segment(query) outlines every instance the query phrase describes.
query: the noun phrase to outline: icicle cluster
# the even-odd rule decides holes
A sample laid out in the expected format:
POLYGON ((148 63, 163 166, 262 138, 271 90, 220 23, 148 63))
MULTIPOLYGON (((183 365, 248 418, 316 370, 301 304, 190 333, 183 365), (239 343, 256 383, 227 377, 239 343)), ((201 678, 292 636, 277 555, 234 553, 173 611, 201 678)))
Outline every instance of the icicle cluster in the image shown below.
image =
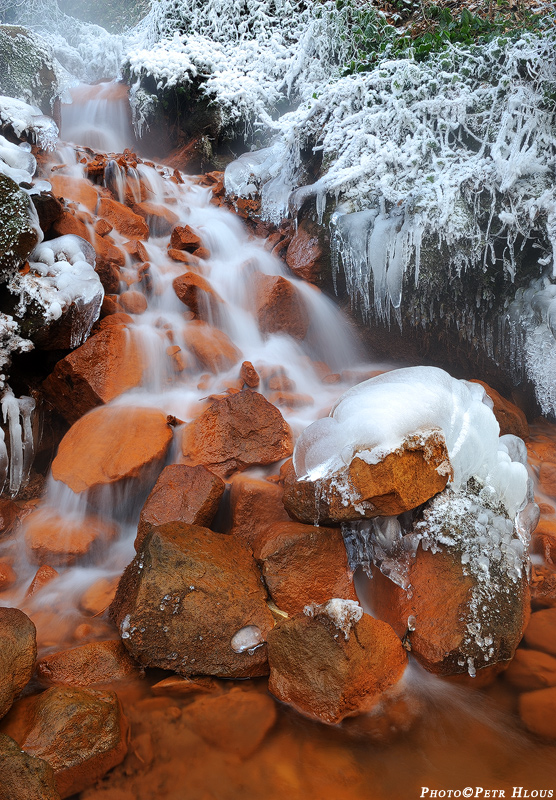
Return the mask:
POLYGON ((0 427, 0 492, 4 486, 7 478, 10 494, 15 495, 28 479, 34 455, 34 444, 32 422, 32 417, 35 407, 35 401, 30 397, 25 396, 18 399, 14 395, 9 387, 3 394, 0 402, 3 420, 8 427, 9 435, 9 456, 4 432, 0 427))

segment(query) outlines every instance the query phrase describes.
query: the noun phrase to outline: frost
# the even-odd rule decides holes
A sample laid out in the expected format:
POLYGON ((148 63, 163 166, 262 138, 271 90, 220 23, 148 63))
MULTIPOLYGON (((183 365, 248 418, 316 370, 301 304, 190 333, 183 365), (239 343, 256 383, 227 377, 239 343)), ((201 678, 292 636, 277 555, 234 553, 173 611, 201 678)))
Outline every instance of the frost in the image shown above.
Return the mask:
POLYGON ((54 150, 57 143, 58 129, 53 119, 45 115, 38 107, 30 105, 20 100, 9 97, 0 96, 0 121, 5 125, 11 125, 15 133, 19 137, 26 135, 30 137, 44 150, 54 150))
POLYGON ((363 615, 363 610, 359 604, 355 601, 337 598, 333 598, 324 604, 309 604, 304 607, 304 614, 310 617, 327 616, 337 628, 343 632, 345 640, 349 639, 350 634, 352 627, 358 623, 363 615))

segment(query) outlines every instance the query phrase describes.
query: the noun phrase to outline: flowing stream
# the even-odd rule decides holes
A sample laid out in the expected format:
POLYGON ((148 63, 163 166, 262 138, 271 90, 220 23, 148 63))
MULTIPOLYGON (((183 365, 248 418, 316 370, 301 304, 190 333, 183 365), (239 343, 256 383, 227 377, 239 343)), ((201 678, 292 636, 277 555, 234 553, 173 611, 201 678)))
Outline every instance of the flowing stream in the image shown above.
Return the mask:
MULTIPOLYGON (((157 236, 155 226, 144 246, 150 264, 148 281, 143 277, 145 266, 129 257, 121 271, 123 286, 144 296, 145 311, 132 315, 127 327, 130 342, 140 350, 143 367, 142 384, 112 400, 112 406, 152 406, 187 423, 208 407, 207 397, 237 388, 240 363, 249 360, 267 381, 261 391, 273 401, 278 390, 289 396, 280 409, 296 435, 324 414, 345 389, 388 365, 362 363, 354 332, 330 299, 309 284, 296 280, 232 212, 211 203, 212 191, 189 177, 179 184, 166 167, 142 164, 124 171, 114 160, 108 171, 111 190, 123 201, 129 195, 158 205, 197 232, 209 254, 188 268, 167 256, 168 235, 157 236), (240 354, 235 364, 211 371, 199 366, 189 345, 191 333, 199 324, 176 296, 171 282, 186 270, 193 270, 209 283, 213 298, 198 310, 204 323, 225 334, 240 354), (284 333, 267 335, 260 330, 254 308, 253 284, 258 274, 283 275, 294 283, 309 329, 303 342, 284 333)), ((546 765, 554 761, 555 748, 530 742, 515 726, 516 695, 501 681, 488 690, 490 697, 437 680, 413 664, 404 677, 404 702, 380 721, 362 719, 334 729, 315 725, 283 709, 278 728, 266 750, 243 765, 230 765, 224 755, 217 766, 186 766, 169 756, 175 780, 206 780, 205 794, 155 794, 155 777, 146 777, 141 798, 214 798, 254 797, 361 798, 411 798, 421 796, 421 787, 506 789, 508 798, 514 785, 546 787, 546 765), (307 776, 303 760, 318 750, 323 781, 316 775, 307 776)), ((27 558, 24 544, 4 545, 1 555, 12 559, 19 581, 2 599, 3 604, 21 607, 36 623, 41 654, 117 634, 102 612, 92 616, 87 606, 91 592, 108 593, 134 554, 133 544, 142 499, 107 493, 100 513, 104 522, 117 527, 117 537, 98 544, 80 563, 56 568, 60 575, 31 597, 26 593, 38 566, 27 558)), ((118 153, 132 142, 126 97, 115 84, 75 89, 73 104, 63 108, 62 138, 77 145, 118 153)), ((86 499, 49 477, 41 513, 64 516, 70 527, 89 513, 86 499)), ((51 162, 59 174, 84 179, 84 167, 74 146, 61 143, 51 162)), ((144 687, 128 697, 130 708, 146 695, 144 687)), ((175 734, 158 722, 157 735, 162 740, 175 734)), ((169 454, 169 464, 180 460, 176 447, 169 454)), ((91 790, 82 796, 101 799, 105 794, 91 790)), ((128 240, 112 230, 117 246, 128 240)), ((126 779, 120 771, 116 786, 124 787, 126 779)), ((271 471, 260 468, 252 473, 261 477, 271 471)))

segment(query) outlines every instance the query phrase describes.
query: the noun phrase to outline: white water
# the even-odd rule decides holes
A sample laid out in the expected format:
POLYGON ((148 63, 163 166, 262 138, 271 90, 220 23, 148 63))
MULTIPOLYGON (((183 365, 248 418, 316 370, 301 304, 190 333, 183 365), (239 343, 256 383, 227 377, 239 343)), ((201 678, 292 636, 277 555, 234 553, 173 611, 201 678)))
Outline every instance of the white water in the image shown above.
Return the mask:
MULTIPOLYGON (((264 249, 264 241, 253 239, 237 216, 210 203, 212 192, 188 179, 181 185, 170 181, 171 173, 164 168, 139 165, 137 171, 111 170, 110 182, 122 198, 127 188, 136 193, 140 176, 149 201, 164 205, 178 216, 179 224, 192 226, 212 255, 194 267, 213 287, 222 301, 205 310, 204 320, 227 335, 241 354, 235 366, 213 373, 199 365, 187 345, 188 328, 197 324, 173 291, 172 280, 192 268, 167 257, 168 237, 150 237, 144 244, 148 254, 152 286, 147 295, 148 310, 134 317, 128 329, 145 357, 147 366, 141 385, 115 399, 112 404, 155 407, 187 423, 206 408, 206 397, 236 385, 242 360, 250 360, 261 373, 273 371, 290 383, 289 390, 308 397, 307 404, 295 409, 284 407, 280 409, 296 435, 318 417, 325 415, 341 393, 381 365, 359 365, 359 376, 347 373, 358 368, 358 352, 348 324, 331 301, 316 288, 292 278, 284 264, 264 249), (283 334, 262 335, 253 308, 252 282, 256 274, 284 275, 295 284, 310 326, 303 342, 283 334), (167 351, 169 345, 178 346, 189 366, 177 373, 167 351), (325 372, 346 374, 335 384, 323 383, 319 375, 323 369, 322 362, 326 362, 325 372)), ((2 595, 2 603, 23 608, 36 623, 41 647, 58 647, 63 640, 112 636, 101 616, 93 618, 82 611, 84 592, 99 580, 116 579, 131 559, 139 512, 144 498, 129 497, 107 490, 100 515, 104 522, 118 526, 118 537, 95 546, 76 565, 55 567, 60 576, 30 598, 24 597, 38 565, 30 557, 22 540, 3 545, 0 555, 12 560, 18 579, 16 586, 2 595)), ((78 138, 77 119, 81 130, 98 130, 100 106, 106 116, 102 125, 105 148, 112 153, 123 148, 121 120, 126 116, 124 101, 116 86, 83 87, 74 96, 74 104, 65 109, 62 130, 78 138)), ((41 506, 44 514, 63 516, 59 538, 68 535, 72 525, 90 518, 86 499, 50 477, 47 492, 41 506)), ((56 173, 83 177, 83 167, 73 147, 61 144, 54 158, 55 165, 67 165, 56 173)), ((140 265, 127 258, 121 287, 145 293, 145 283, 138 280, 140 265)), ((111 234, 118 246, 128 240, 113 230, 111 234)), ((170 461, 179 457, 177 445, 171 451, 170 461)), ((258 390, 270 397, 272 390, 262 386, 258 390)))

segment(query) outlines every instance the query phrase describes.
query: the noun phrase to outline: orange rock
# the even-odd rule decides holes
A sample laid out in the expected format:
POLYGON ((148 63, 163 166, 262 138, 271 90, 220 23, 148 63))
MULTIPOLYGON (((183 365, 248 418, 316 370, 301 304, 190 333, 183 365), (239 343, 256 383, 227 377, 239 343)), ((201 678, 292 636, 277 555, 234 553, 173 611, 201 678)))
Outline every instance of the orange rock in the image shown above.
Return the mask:
POLYGON ((309 224, 302 221, 299 225, 288 246, 286 256, 286 262, 296 277, 312 282, 316 281, 320 275, 323 252, 318 236, 310 228, 309 224))
POLYGON ((175 675, 164 679, 155 684, 151 688, 152 694, 156 696, 176 696, 180 697, 198 693, 208 693, 216 691, 218 687, 217 683, 214 679, 207 677, 187 677, 175 675))
POLYGON ((143 540, 152 527, 169 522, 181 522, 208 527, 212 522, 225 489, 225 482, 203 466, 168 465, 161 473, 141 511, 135 543, 135 549, 139 548, 143 540))
POLYGON ((243 759, 248 758, 260 747, 265 737, 276 721, 277 715, 275 703, 268 695, 244 691, 238 688, 233 688, 228 693, 214 697, 201 697, 187 707, 183 718, 186 725, 210 744, 225 752, 231 753, 243 759))
POLYGON ((46 585, 59 576, 59 574, 55 569, 46 564, 39 567, 26 593, 26 597, 31 597, 42 589, 46 585))
POLYGON ((91 241, 91 235, 87 227, 83 222, 79 221, 73 212, 65 208, 62 214, 52 225, 52 231, 58 236, 62 236, 68 234, 73 234, 79 236, 87 241, 91 241))
POLYGON ((556 687, 548 688, 524 693, 519 698, 519 714, 523 722, 528 729, 535 734, 544 738, 551 739, 556 739, 556 687))
POLYGON ((78 519, 62 515, 48 508, 39 508, 25 520, 25 542, 29 556, 37 563, 60 565, 70 565, 80 558, 88 554, 92 546, 98 541, 106 543, 114 539, 118 532, 117 527, 93 516, 78 519))
POLYGON ((143 374, 143 361, 139 350, 128 330, 123 326, 111 326, 89 338, 83 345, 58 362, 53 372, 43 383, 43 388, 46 395, 59 412, 71 423, 93 408, 108 402, 129 389, 140 384, 143 374))
POLYGON ((99 332, 109 327, 134 324, 133 318, 127 313, 120 311, 115 311, 97 322, 95 326, 95 332, 99 332))
POLYGON ((556 608, 548 608, 537 611, 532 614, 528 625, 524 634, 524 641, 532 649, 539 650, 552 656, 556 656, 556 608))
POLYGON ((556 572, 545 565, 542 566, 533 564, 531 567, 531 597, 533 608, 539 608, 556 607, 556 572))
POLYGON ((11 564, 4 562, 0 562, 0 593, 14 586, 17 581, 17 576, 11 564))
POLYGON ((206 260, 210 259, 211 255, 210 251, 207 248, 203 247, 198 247, 194 252, 195 257, 201 259, 206 260))
POLYGON ((30 680, 33 674, 37 652, 36 643, 36 632, 35 625, 23 612, 15 608, 0 607, 0 719, 4 716, 10 708, 15 700, 30 680))
POLYGON ((245 390, 215 402, 195 420, 185 427, 182 440, 182 452, 190 464, 203 464, 222 477, 251 466, 269 464, 289 456, 294 448, 291 430, 278 410, 261 395, 249 390, 245 390))
POLYGON ((104 219, 98 219, 95 224, 94 228, 96 235, 102 237, 107 235, 113 230, 113 226, 104 219))
POLYGON ((79 203, 86 207, 90 212, 95 213, 98 200, 98 192, 91 182, 85 179, 73 177, 54 173, 49 178, 53 193, 57 196, 79 203))
POLYGON ((229 369, 240 359, 241 354, 225 333, 203 322, 196 320, 188 323, 184 330, 184 338, 186 345, 202 367, 215 373, 229 369))
POLYGON ((97 212, 98 216, 108 221, 121 234, 130 238, 147 239, 149 236, 149 229, 144 219, 119 202, 108 198, 102 198, 99 202, 97 212))
POLYGON ((91 616, 97 616, 103 613, 110 605, 115 595, 120 576, 109 578, 102 578, 91 584, 81 597, 79 605, 83 612, 91 616))
POLYGON ((145 201, 133 205, 131 210, 145 219, 148 225, 151 235, 156 237, 167 236, 171 233, 172 229, 179 220, 179 216, 165 206, 160 204, 145 201))
POLYGON ((281 407, 287 407, 293 409, 310 406, 314 404, 313 396, 291 392, 273 392, 269 397, 269 402, 281 407))
POLYGON ((255 308, 260 328, 263 333, 286 333, 297 339, 304 339, 308 329, 309 317, 306 307, 293 284, 283 277, 255 273, 253 280, 255 299, 255 308))
POLYGON ((4 734, 0 734, 0 772, 2 779, 0 786, 0 800, 60 800, 60 795, 57 790, 54 773, 51 766, 45 761, 25 753, 14 740, 4 734))
POLYGON ((199 266, 199 262, 195 255, 188 252, 176 249, 169 248, 167 252, 168 256, 173 260, 179 262, 186 264, 184 265, 194 268, 199 266))
POLYGON ((388 624, 365 614, 343 631, 338 628, 324 606, 313 610, 313 616, 300 615, 280 622, 268 635, 269 664, 270 668, 269 689, 278 699, 291 705, 302 714, 329 723, 337 723, 346 717, 370 711, 382 693, 400 679, 406 666, 407 657, 400 641, 388 624))
POLYGON ((126 755, 128 726, 115 693, 68 687, 52 687, 44 692, 25 698, 17 703, 2 724, 3 731, 13 738, 24 751, 49 763, 54 771, 58 791, 63 799, 83 790, 97 781, 110 769, 120 763, 126 755))
POLYGON ((148 262, 149 258, 148 252, 144 244, 141 240, 136 239, 132 239, 124 244, 123 247, 128 254, 136 258, 142 262, 148 262))
POLYGON ((409 436, 400 448, 384 457, 382 461, 375 464, 369 464, 356 456, 352 460, 346 472, 317 482, 297 480, 292 466, 284 474, 284 504, 290 516, 303 522, 327 524, 377 516, 395 516, 415 508, 445 488, 451 469, 443 435, 440 430, 431 430, 409 436), (338 487, 338 481, 346 483, 352 500, 346 504, 344 494, 338 487))
MULTIPOLYGON (((118 296, 116 295, 105 295, 101 308, 101 317, 104 317, 121 313, 123 313, 121 307, 115 298, 118 296)), ((95 332, 99 331, 99 325, 98 322, 95 326, 95 332)))
POLYGON ((539 483, 542 490, 547 494, 556 498, 556 463, 548 462, 544 462, 540 464, 539 477, 539 483))
POLYGON ((477 383, 481 385, 492 400, 494 405, 493 412, 500 426, 500 435, 513 434, 525 440, 529 435, 529 428, 526 417, 522 410, 512 402, 506 399, 486 383, 480 380, 471 379, 471 383, 477 383))
POLYGON ((485 668, 512 658, 528 621, 529 609, 528 586, 524 578, 521 584, 511 583, 511 590, 502 584, 491 601, 496 611, 488 621, 488 630, 479 631, 493 640, 489 660, 485 661, 485 653, 469 636, 467 625, 476 622, 472 608, 474 577, 464 574, 460 554, 443 549, 435 552, 418 547, 414 560, 410 560, 406 583, 411 586, 411 596, 377 569, 373 569, 373 580, 368 582, 368 600, 378 616, 391 624, 398 636, 407 638, 411 645, 412 654, 427 670, 442 675, 454 675, 466 673, 468 668, 467 658, 472 657, 477 668, 483 663, 485 668), (408 631, 408 620, 414 617, 414 630, 408 631))
POLYGON ((41 682, 50 685, 91 686, 140 677, 141 672, 138 666, 131 658, 119 639, 104 641, 91 642, 71 649, 52 653, 37 662, 37 675, 41 682))
POLYGON ((116 483, 123 480, 136 479, 140 482, 162 462, 172 439, 172 431, 166 421, 166 417, 157 409, 137 407, 100 407, 78 420, 63 438, 52 466, 52 474, 55 480, 61 480, 76 493, 116 483))
POLYGON ((200 238, 189 225, 184 226, 176 226, 171 234, 170 243, 170 248, 177 250, 185 250, 192 252, 198 248, 201 247, 202 243, 200 238))
POLYGON ((0 498, 0 539, 11 534, 18 519, 19 508, 13 500, 6 498, 0 498))
POLYGON ((541 555, 546 563, 552 565, 556 563, 556 535, 540 533, 535 532, 530 543, 529 550, 531 554, 537 554, 541 555))
POLYGON ((244 361, 241 366, 240 371, 240 378, 246 386, 253 389, 258 387, 260 383, 260 378, 258 373, 250 361, 244 361))
POLYGON ((277 607, 291 615, 301 613, 305 606, 313 603, 322 604, 333 598, 339 598, 357 601, 351 574, 348 567, 347 556, 341 531, 337 529, 317 527, 289 521, 275 523, 267 530, 264 541, 255 554, 261 565, 263 575, 270 594, 277 607))
POLYGON ((130 314, 142 314, 147 308, 147 300, 145 296, 142 292, 129 290, 120 295, 119 301, 124 311, 130 314))
POLYGON ((522 691, 527 691, 556 686, 556 658, 540 651, 518 648, 512 661, 505 673, 505 678, 514 686, 522 691))
POLYGON ((181 302, 188 306, 196 317, 206 317, 212 314, 216 304, 223 302, 219 296, 214 290, 211 284, 203 277, 193 272, 188 272, 174 279, 173 284, 174 291, 181 302))
POLYGON ((276 522, 290 520, 284 508, 282 500, 283 490, 279 485, 243 474, 232 475, 230 494, 231 534, 244 540, 254 549, 258 540, 264 541, 265 534, 269 526, 276 522))
POLYGON ((136 556, 122 576, 110 613, 130 654, 143 665, 168 669, 183 675, 212 675, 222 677, 252 677, 267 673, 266 648, 263 643, 274 621, 265 601, 266 595, 257 566, 248 548, 236 539, 201 527, 178 522, 157 526, 145 538, 136 556))

